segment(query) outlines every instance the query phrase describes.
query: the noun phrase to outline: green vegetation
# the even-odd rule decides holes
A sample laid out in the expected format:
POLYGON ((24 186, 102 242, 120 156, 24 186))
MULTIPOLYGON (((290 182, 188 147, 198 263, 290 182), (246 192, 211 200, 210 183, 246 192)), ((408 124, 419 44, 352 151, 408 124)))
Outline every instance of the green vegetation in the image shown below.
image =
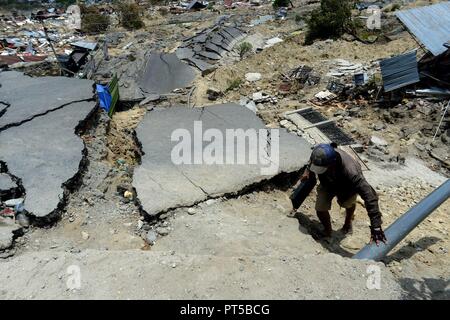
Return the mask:
POLYGON ((238 78, 228 82, 228 86, 225 91, 225 93, 226 93, 240 87, 241 83, 242 85, 242 80, 238 78))
POLYGON ((252 51, 253 47, 249 42, 242 42, 238 47, 238 52, 241 60, 242 60, 244 56, 248 53, 252 51))
POLYGON ((288 7, 290 3, 290 0, 274 0, 273 4, 273 8, 276 9, 280 8, 281 7, 288 7))
POLYGON ((308 29, 305 41, 306 44, 311 44, 316 39, 321 39, 336 38, 342 35, 348 27, 352 25, 351 14, 351 6, 352 2, 348 0, 321 0, 321 6, 313 11, 307 21, 308 29))
POLYGON ((122 3, 118 5, 118 9, 120 18, 120 22, 123 27, 129 30, 135 30, 144 27, 144 24, 141 18, 141 9, 137 4, 133 3, 122 3))
POLYGON ((110 23, 108 15, 102 15, 98 9, 94 6, 89 6, 80 5, 81 17, 81 31, 85 33, 92 34, 100 33, 106 31, 110 23))

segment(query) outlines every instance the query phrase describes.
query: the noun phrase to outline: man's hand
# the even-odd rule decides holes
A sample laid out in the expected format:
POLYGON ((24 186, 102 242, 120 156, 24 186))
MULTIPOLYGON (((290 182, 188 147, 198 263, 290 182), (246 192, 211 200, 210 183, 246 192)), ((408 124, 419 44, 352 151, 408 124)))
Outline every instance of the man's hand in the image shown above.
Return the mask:
POLYGON ((310 171, 307 169, 306 168, 303 174, 300 179, 301 182, 308 180, 310 176, 310 171))
POLYGON ((375 242, 378 247, 379 245, 379 243, 382 242, 386 244, 387 242, 386 236, 385 236, 384 232, 381 227, 375 227, 377 228, 370 227, 371 231, 371 238, 370 243, 371 243, 375 242))

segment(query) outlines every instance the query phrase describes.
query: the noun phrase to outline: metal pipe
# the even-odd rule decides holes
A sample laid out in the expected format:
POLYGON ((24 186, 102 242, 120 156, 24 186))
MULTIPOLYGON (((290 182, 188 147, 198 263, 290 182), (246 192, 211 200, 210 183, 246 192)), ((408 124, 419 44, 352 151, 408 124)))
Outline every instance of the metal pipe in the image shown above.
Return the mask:
POLYGON ((387 239, 387 244, 380 243, 378 247, 373 243, 367 245, 352 257, 355 259, 368 259, 378 261, 384 257, 403 239, 419 224, 446 200, 450 197, 450 179, 447 179, 444 183, 399 218, 384 231, 387 239))

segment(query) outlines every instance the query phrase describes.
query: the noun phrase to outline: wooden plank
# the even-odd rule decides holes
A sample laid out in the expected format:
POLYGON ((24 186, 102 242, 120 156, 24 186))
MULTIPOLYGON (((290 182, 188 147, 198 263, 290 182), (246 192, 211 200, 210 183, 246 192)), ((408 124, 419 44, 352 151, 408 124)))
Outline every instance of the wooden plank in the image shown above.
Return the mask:
POLYGON ((367 165, 359 156, 353 149, 350 145, 345 145, 347 146, 339 146, 338 148, 346 152, 351 156, 361 165, 362 171, 370 171, 370 169, 367 165))

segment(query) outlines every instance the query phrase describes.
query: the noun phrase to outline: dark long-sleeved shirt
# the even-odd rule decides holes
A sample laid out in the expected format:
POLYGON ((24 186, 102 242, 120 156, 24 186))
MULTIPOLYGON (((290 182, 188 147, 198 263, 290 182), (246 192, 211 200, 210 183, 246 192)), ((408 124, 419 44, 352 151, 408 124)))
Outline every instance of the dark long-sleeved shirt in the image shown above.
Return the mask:
POLYGON ((378 227, 382 225, 381 213, 379 209, 378 198, 376 192, 369 183, 368 183, 363 175, 361 167, 357 161, 344 151, 336 148, 337 153, 338 153, 336 166, 330 168, 323 174, 318 175, 321 185, 327 190, 337 196, 340 201, 345 201, 357 193, 364 200, 366 209, 368 213, 372 227, 378 227))

